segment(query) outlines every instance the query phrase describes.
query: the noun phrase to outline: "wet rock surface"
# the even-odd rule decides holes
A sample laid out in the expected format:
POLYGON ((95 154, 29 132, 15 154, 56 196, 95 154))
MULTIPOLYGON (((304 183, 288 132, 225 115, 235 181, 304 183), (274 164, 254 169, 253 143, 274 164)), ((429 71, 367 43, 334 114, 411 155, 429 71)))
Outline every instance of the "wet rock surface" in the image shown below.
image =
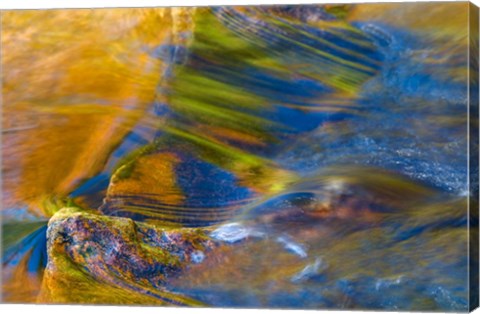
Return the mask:
POLYGON ((70 303, 74 302, 89 303, 105 303, 118 302, 123 303, 174 304, 178 305, 187 304, 194 305, 198 302, 166 292, 165 288, 169 280, 182 272, 188 265, 199 261, 199 256, 212 249, 214 243, 208 239, 203 231, 198 229, 165 230, 153 226, 135 222, 129 219, 100 216, 92 212, 80 211, 74 208, 64 208, 50 219, 47 235, 47 242, 49 261, 46 267, 42 293, 39 300, 43 302, 70 303), (111 288, 122 291, 116 296, 109 292, 103 296, 102 290, 95 287, 111 288), (77 289, 81 289, 81 294, 74 293, 77 289), (91 297, 86 299, 85 293, 91 297))

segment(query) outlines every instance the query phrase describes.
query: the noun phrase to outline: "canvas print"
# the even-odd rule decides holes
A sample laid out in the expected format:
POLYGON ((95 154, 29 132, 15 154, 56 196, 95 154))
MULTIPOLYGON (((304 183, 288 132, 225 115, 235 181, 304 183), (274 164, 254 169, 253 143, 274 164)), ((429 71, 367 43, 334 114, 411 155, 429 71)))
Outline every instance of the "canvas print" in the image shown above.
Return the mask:
POLYGON ((478 8, 468 2, 393 3, 188 7, 3 10, 1 14, 2 118, 1 298, 4 303, 79 304, 216 307, 466 312, 478 306, 478 8))

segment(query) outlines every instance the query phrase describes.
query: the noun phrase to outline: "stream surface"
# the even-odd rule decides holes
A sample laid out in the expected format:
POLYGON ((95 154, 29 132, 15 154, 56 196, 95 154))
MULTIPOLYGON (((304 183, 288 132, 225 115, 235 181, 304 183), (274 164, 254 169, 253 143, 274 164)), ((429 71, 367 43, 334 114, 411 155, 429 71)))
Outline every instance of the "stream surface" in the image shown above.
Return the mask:
MULTIPOLYGON (((5 302, 36 302, 47 261, 47 222, 63 206, 79 206, 109 217, 121 217, 167 229, 198 228, 218 245, 216 250, 192 252, 191 263, 163 284, 164 289, 212 307, 226 307, 466 311, 469 305, 468 208, 468 93, 468 3, 394 3, 382 4, 186 8, 11 11, 2 13, 2 33, 4 81, 2 196, 2 295, 5 302)), ((478 224, 478 214, 470 218, 478 224)))

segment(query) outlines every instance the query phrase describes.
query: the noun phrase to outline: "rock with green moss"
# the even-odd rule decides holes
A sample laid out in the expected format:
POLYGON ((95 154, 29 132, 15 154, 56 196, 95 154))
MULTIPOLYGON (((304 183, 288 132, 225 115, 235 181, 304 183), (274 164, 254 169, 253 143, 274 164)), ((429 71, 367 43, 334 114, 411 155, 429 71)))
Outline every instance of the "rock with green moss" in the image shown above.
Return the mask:
POLYGON ((205 234, 202 229, 174 229, 168 230, 142 223, 135 222, 130 219, 110 217, 99 215, 94 212, 80 210, 76 208, 63 208, 50 219, 47 235, 47 242, 49 260, 45 272, 42 290, 39 298, 39 302, 56 303, 152 304, 200 305, 200 303, 178 294, 168 292, 169 279, 176 277, 186 268, 193 263, 198 263, 215 245, 205 234))

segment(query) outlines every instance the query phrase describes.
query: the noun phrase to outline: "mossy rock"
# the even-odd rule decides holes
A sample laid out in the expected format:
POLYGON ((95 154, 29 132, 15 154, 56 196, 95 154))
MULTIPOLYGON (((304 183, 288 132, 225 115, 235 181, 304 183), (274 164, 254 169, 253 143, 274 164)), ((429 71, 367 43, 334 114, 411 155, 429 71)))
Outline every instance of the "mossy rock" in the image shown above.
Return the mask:
POLYGON ((215 244, 209 240, 202 229, 190 229, 166 230, 146 224, 135 222, 131 219, 111 217, 99 215, 94 212, 80 210, 76 208, 65 208, 54 214, 49 223, 47 237, 48 263, 46 269, 41 293, 38 301, 44 303, 136 304, 188 305, 193 306, 202 304, 196 301, 178 294, 168 292, 168 280, 177 276, 189 265, 196 254, 210 251, 215 244))

